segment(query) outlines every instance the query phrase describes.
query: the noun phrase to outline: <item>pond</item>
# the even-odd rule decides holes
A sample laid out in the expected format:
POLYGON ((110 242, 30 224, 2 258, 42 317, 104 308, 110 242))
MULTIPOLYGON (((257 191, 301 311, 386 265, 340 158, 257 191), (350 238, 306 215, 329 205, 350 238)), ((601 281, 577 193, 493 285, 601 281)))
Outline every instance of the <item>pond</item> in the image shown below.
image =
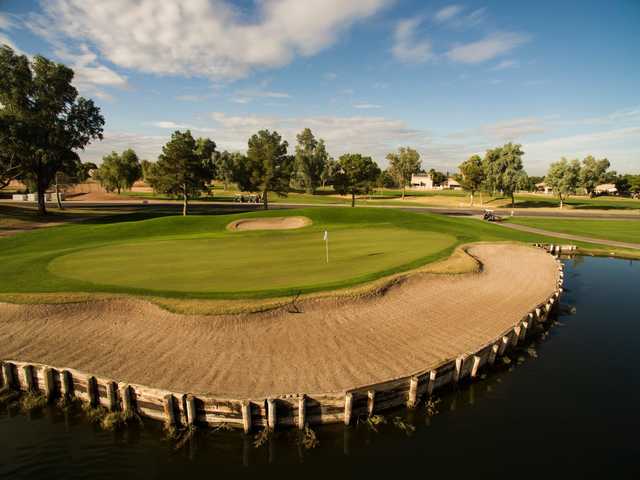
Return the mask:
POLYGON ((556 324, 509 357, 511 362, 501 364, 478 380, 451 391, 438 393, 440 401, 428 411, 422 403, 413 411, 392 412, 385 416, 386 424, 376 425, 377 432, 365 422, 347 429, 340 425, 315 428, 319 445, 312 449, 303 448, 295 431, 282 432, 259 448, 253 445, 254 438, 235 432, 199 432, 179 446, 165 438, 159 425, 149 422, 119 432, 105 431, 86 422, 80 413, 65 413, 54 408, 26 414, 5 406, 0 409, 0 478, 139 478, 214 477, 222 474, 279 476, 283 474, 342 474, 353 471, 365 477, 392 468, 397 472, 405 470, 425 475, 544 474, 552 468, 555 475, 629 477, 640 475, 638 432, 640 428, 640 377, 635 363, 640 347, 640 262, 606 258, 578 257, 565 261, 565 292, 556 324), (413 432, 403 431, 407 424, 416 428, 413 432))

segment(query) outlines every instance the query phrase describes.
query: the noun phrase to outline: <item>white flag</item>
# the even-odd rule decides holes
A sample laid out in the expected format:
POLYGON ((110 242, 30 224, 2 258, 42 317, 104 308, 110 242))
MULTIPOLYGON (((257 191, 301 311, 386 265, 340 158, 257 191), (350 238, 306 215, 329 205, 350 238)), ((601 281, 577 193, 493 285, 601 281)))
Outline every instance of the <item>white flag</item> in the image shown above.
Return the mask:
POLYGON ((328 240, 328 231, 326 230, 325 229, 324 234, 323 240, 326 241, 328 240))

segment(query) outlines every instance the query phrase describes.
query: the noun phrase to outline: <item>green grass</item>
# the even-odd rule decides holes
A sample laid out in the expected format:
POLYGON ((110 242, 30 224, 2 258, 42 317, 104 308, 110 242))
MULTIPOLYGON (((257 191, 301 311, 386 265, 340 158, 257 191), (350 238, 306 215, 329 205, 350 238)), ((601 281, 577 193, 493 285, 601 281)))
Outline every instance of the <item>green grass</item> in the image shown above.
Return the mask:
POLYGON ((611 220, 589 219, 571 219, 520 217, 509 218, 509 222, 513 223, 551 231, 602 239, 636 243, 640 244, 640 220, 611 220))
POLYGON ((448 256, 457 245, 477 241, 505 241, 568 243, 554 238, 508 229, 479 220, 374 208, 333 208, 329 207, 211 216, 170 216, 145 220, 100 224, 83 224, 52 227, 0 239, 0 294, 89 292, 94 293, 121 293, 155 297, 196 299, 271 298, 352 286, 411 269, 448 256), (224 227, 233 220, 244 217, 305 215, 313 220, 313 225, 299 230, 279 231, 229 232, 224 227), (322 235, 324 228, 330 231, 330 265, 325 265, 322 235))

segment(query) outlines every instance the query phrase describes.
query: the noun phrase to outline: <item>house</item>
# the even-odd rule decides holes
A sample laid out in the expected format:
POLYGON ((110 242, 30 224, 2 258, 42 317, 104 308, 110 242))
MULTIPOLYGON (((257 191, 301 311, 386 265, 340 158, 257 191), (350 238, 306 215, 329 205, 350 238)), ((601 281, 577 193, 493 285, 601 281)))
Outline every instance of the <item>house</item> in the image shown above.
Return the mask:
POLYGON ((454 190, 461 190, 462 188, 461 184, 453 178, 449 177, 439 188, 443 189, 454 190))
POLYGON ((536 189, 536 192, 541 193, 547 194, 551 194, 553 190, 552 189, 551 187, 547 186, 544 182, 540 182, 535 185, 536 189))
POLYGON ((433 180, 430 174, 426 173, 420 173, 418 174, 412 174, 410 184, 410 188, 414 189, 423 190, 435 190, 433 180))
POLYGON ((596 195, 617 195, 618 191, 615 185, 616 184, 608 183, 607 184, 603 184, 596 186, 594 191, 596 195))

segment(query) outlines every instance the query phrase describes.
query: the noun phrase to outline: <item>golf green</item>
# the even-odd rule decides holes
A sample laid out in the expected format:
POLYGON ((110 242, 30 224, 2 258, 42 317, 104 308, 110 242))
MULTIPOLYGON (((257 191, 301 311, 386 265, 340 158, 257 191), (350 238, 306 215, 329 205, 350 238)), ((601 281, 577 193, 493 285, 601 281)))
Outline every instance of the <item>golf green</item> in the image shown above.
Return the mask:
POLYGON ((329 229, 329 261, 327 262, 322 228, 306 228, 295 231, 276 230, 257 232, 216 232, 204 237, 166 239, 150 237, 130 243, 118 243, 95 248, 84 249, 54 258, 47 269, 56 276, 107 286, 162 291, 210 293, 252 292, 262 290, 299 289, 306 290, 352 282, 387 271, 394 270, 443 251, 457 242, 454 236, 435 232, 394 227, 388 224, 379 226, 353 227, 337 226, 329 229))

